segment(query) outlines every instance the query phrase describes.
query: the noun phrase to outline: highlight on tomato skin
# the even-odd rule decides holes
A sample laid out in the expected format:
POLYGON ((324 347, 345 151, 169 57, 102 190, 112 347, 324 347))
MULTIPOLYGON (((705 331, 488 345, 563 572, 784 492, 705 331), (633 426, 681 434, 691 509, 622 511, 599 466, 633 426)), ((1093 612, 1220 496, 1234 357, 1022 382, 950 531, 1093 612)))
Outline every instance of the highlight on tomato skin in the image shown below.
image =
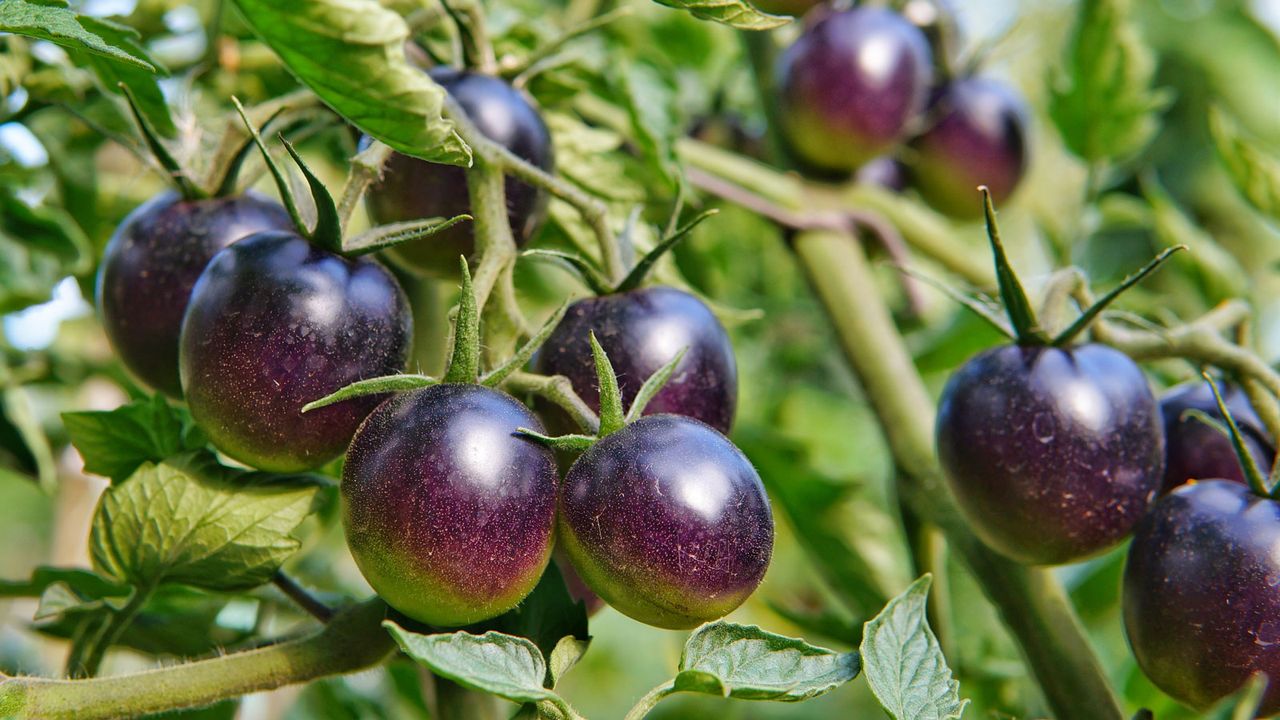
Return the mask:
POLYGON ((254 468, 287 473, 314 469, 341 455, 361 422, 381 400, 378 396, 358 397, 303 414, 302 406, 360 380, 404 371, 413 332, 408 300, 392 275, 374 260, 346 258, 319 248, 293 232, 262 232, 237 242, 216 255, 196 282, 183 322, 179 357, 183 390, 192 416, 220 451, 254 468))
POLYGON ((551 451, 516 433, 521 428, 541 430, 542 426, 529 410, 505 393, 475 385, 443 384, 389 398, 370 415, 350 444, 341 485, 344 529, 353 557, 370 585, 395 609, 417 621, 439 627, 458 627, 489 619, 513 608, 535 588, 551 556, 558 480, 551 451))
POLYGON ((819 18, 779 57, 774 74, 779 130, 787 149, 801 167, 820 176, 844 176, 903 141, 923 112, 933 80, 932 53, 922 32, 899 15, 885 8, 860 7, 849 10, 833 11, 819 18))
MULTIPOLYGON (((1280 595, 1275 591, 1280 574, 1280 502, 1255 495, 1247 486, 1230 480, 1208 479, 1183 484, 1161 499, 1138 527, 1128 554, 1123 583, 1123 612, 1126 634, 1137 662, 1146 676, 1165 693, 1202 711, 1245 686, 1257 672, 1280 677, 1280 595)), ((1264 717, 1280 712, 1280 684, 1271 682, 1263 695, 1257 716, 1264 717)))
POLYGON ((1159 409, 1144 374, 1131 359, 1106 345, 1088 344, 1066 348, 1001 346, 980 353, 954 372, 943 391, 936 420, 937 447, 950 487, 975 532, 992 548, 1020 562, 1039 565, 1075 562, 1099 554, 1123 541, 1147 512, 1163 478, 1164 438, 1159 409))
POLYGON ((559 499, 558 545, 587 586, 611 606, 636 620, 663 628, 686 629, 723 616, 740 606, 761 582, 772 555, 774 535, 772 511, 761 480, 747 458, 722 435, 704 423, 679 415, 651 415, 640 419, 597 442, 576 461, 565 478, 559 499))
POLYGON ((104 251, 96 282, 97 304, 105 330, 115 352, 132 375, 149 386, 175 399, 182 396, 178 365, 178 346, 182 317, 197 279, 218 250, 259 231, 290 231, 294 225, 282 205, 256 192, 217 198, 186 200, 170 189, 155 196, 128 214, 112 235, 104 251))
MULTIPOLYGON (((531 98, 502 79, 477 72, 438 67, 428 73, 454 98, 480 132, 524 160, 550 173, 555 167, 551 134, 531 98)), ((431 162, 394 152, 383 170, 383 176, 366 193, 366 205, 372 219, 380 224, 436 217, 447 218, 472 212, 465 169, 431 162)), ((474 256, 473 223, 461 223, 434 235, 397 246, 389 251, 397 261, 418 272, 449 279, 456 277, 458 256, 474 256)), ((548 198, 546 192, 508 175, 505 185, 508 219, 516 244, 525 245, 545 220, 548 198)))
MULTIPOLYGON (((593 411, 599 408, 599 391, 588 336, 592 331, 617 370, 624 406, 629 406, 646 379, 687 348, 671 379, 646 407, 646 414, 672 413, 698 419, 727 434, 732 426, 739 396, 737 363, 727 331, 704 302, 684 291, 664 286, 653 286, 627 292, 582 299, 573 303, 537 355, 533 367, 540 373, 565 376, 593 411)), ((562 419, 554 424, 568 427, 562 419)))

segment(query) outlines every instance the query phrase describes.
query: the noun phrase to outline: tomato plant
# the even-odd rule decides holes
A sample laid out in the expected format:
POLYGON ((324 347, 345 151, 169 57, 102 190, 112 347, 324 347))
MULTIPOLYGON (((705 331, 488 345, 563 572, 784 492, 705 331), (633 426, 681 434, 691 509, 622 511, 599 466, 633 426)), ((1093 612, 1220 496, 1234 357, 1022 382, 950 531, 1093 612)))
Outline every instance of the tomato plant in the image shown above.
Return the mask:
POLYGON ((1268 717, 1280 711, 1278 581, 1280 389, 1276 267, 1280 267, 1280 23, 1266 3, 1103 0, 995 4, 956 0, 0 0, 0 579, 0 716, 19 718, 694 718, 997 717, 1090 720, 1268 717))

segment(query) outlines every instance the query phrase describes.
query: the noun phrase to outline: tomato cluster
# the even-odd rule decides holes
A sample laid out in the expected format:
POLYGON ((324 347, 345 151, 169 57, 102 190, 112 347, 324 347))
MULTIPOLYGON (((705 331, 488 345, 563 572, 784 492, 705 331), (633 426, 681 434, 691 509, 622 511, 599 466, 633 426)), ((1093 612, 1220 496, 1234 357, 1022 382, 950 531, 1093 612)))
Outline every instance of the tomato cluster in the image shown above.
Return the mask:
MULTIPOLYGON (((168 192, 140 208, 123 223, 110 247, 99 287, 102 312, 124 363, 140 380, 186 400, 193 416, 221 453, 253 467, 279 472, 308 471, 346 453, 342 479, 343 519, 352 556, 372 587, 398 612, 430 626, 458 627, 490 619, 516 606, 539 582, 558 539, 569 585, 597 606, 601 597, 639 621, 680 629, 725 615, 742 603, 762 580, 772 553, 773 525, 768 499, 753 466, 727 438, 738 400, 736 362, 727 333, 703 301, 674 287, 628 285, 573 303, 539 352, 533 369, 567 378, 586 403, 599 412, 603 403, 596 351, 617 358, 616 402, 634 403, 646 379, 673 363, 669 381, 645 401, 648 415, 600 439, 574 462, 562 484, 553 450, 528 437, 545 427, 522 401, 451 371, 440 384, 399 395, 365 394, 311 408, 303 407, 356 382, 403 372, 412 335, 410 306, 393 275, 375 261, 323 249, 279 205, 255 195, 188 201, 168 192), (142 328, 130 320, 141 316, 159 318, 142 328)), ((550 139, 541 117, 526 97, 496 77, 441 69, 430 73, 486 135, 537 166, 552 167, 550 139)), ((396 155, 367 199, 372 216, 388 222, 469 212, 464 171, 396 155)), ((396 260, 431 274, 475 251, 470 229, 454 228, 395 248, 396 260)), ((508 209, 514 235, 523 243, 537 228, 546 197, 525 184, 508 179, 508 209)), ((569 419, 549 405, 540 409, 558 429, 569 419)))
MULTIPOLYGON (((931 14, 901 13, 869 5, 841 11, 820 4, 808 12, 805 31, 779 58, 774 79, 781 134, 795 163, 815 176, 841 178, 856 172, 858 179, 899 190, 909 183, 934 209, 958 218, 977 218, 982 208, 974 202, 974 187, 986 185, 997 203, 1010 197, 1026 172, 1028 111, 1015 90, 993 79, 952 71, 949 50, 937 32, 937 24, 946 24, 945 7, 930 3, 931 14), (922 28, 912 21, 931 23, 922 28)), ((814 3, 778 2, 765 7, 793 14, 814 3)))

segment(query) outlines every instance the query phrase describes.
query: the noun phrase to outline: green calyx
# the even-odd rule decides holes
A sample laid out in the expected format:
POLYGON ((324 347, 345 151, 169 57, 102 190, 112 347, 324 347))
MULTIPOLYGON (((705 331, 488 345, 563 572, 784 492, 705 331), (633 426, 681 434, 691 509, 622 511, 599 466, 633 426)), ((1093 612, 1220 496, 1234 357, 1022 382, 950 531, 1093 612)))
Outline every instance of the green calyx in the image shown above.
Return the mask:
POLYGON ((592 351, 599 390, 599 432, 594 436, 575 434, 556 437, 548 436, 526 428, 520 428, 519 432, 557 450, 576 452, 584 451, 597 441, 619 430, 640 418, 648 404, 667 383, 687 351, 687 347, 680 350, 673 358, 647 378, 629 407, 624 413, 622 398, 616 375, 611 362, 592 331, 588 338, 592 351))
POLYGON ((542 327, 505 362, 486 373, 481 374, 480 349, 481 336, 479 311, 468 263, 464 256, 460 261, 462 278, 460 298, 454 323, 453 348, 448 366, 441 379, 419 374, 398 374, 360 380, 303 406, 302 413, 310 412, 345 400, 368 395, 410 391, 442 383, 478 384, 487 387, 496 388, 513 373, 525 366, 563 318, 568 306, 564 304, 544 323, 542 327))
POLYGON ((1225 421, 1225 428, 1214 419, 1200 414, 1197 419, 1217 428, 1229 437, 1250 489, 1256 494, 1271 499, 1276 499, 1276 476, 1280 463, 1273 468, 1271 480, 1266 479, 1245 444, 1242 432, 1228 408, 1217 384, 1207 372, 1202 369, 1201 376, 1209 386, 1214 396, 1219 412, 1225 421))
POLYGON ((1093 323, 1107 307, 1123 293, 1141 281, 1165 263, 1173 254, 1187 248, 1181 245, 1166 249, 1141 268, 1128 276, 1116 287, 1091 304, 1065 329, 1052 336, 1042 327, 1021 283, 1013 269, 1004 248, 996 219, 996 212, 988 189, 984 186, 979 188, 983 198, 987 232, 994 260, 999 294, 1009 322, 1008 327, 991 313, 985 303, 971 298, 960 301, 1020 346, 1043 346, 1062 347, 1071 343, 1093 323))
POLYGON ((165 174, 176 187, 185 200, 195 200, 208 198, 209 194, 190 178, 189 174, 169 151, 160 139, 159 134, 142 112, 132 91, 125 83, 121 82, 118 86, 125 98, 131 113, 150 152, 163 169, 165 174))
MULTIPOLYGON (((292 187, 282 170, 271 155, 257 127, 253 124, 239 100, 233 96, 232 100, 251 138, 252 144, 257 146, 272 177, 282 200, 299 234, 317 246, 334 253, 349 256, 358 256, 435 234, 459 222, 471 219, 469 214, 443 220, 435 218, 418 221, 394 223, 373 228, 349 240, 344 239, 343 222, 332 194, 304 161, 293 145, 279 133, 277 137, 306 180, 316 211, 315 224, 311 227, 303 215, 292 187)), ((221 185, 221 191, 231 191, 234 187, 234 175, 244 158, 238 154, 221 185)))
POLYGON ((639 259, 625 277, 614 282, 603 273, 594 262, 579 254, 554 250, 536 249, 524 251, 522 257, 556 262, 573 273, 596 296, 624 293, 638 288, 646 281, 657 262, 668 252, 691 234, 692 230, 705 220, 720 212, 716 209, 704 211, 683 225, 676 225, 682 203, 677 202, 671 221, 659 242, 652 249, 639 259))

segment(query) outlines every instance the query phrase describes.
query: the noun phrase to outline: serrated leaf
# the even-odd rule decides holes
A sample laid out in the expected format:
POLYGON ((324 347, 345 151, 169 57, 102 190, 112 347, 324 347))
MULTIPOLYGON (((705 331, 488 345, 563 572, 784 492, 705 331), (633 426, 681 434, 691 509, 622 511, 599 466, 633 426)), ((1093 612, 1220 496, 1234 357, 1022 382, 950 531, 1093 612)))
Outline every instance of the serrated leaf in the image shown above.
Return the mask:
POLYGON ((94 567, 108 577, 143 587, 155 587, 167 581, 220 592, 247 589, 266 583, 300 544, 292 534, 314 508, 320 486, 304 477, 282 477, 261 473, 245 473, 220 465, 207 453, 193 453, 158 463, 143 463, 126 482, 111 486, 101 498, 91 529, 90 549, 94 567))
POLYGON ((758 627, 719 621, 701 627, 692 634, 686 643, 674 685, 675 690, 721 695, 740 699, 791 702, 803 701, 823 694, 856 677, 860 668, 858 653, 843 653, 811 645, 802 640, 768 632, 758 627))
POLYGON ((90 28, 100 27, 99 21, 79 15, 61 2, 34 2, 30 0, 6 0, 0 4, 0 31, 46 40, 73 49, 82 49, 119 62, 133 65, 155 73, 156 67, 146 60, 135 56, 125 49, 112 44, 90 28))
POLYGON ((1074 30, 1068 43, 1066 60, 1050 87, 1049 112, 1068 148, 1076 155, 1091 163, 1129 157, 1141 150, 1158 130, 1157 112, 1167 105, 1168 94, 1151 89, 1156 66, 1154 54, 1141 38, 1131 17, 1129 0, 1083 0, 1074 30))
POLYGON ((236 5, 255 32, 277 53, 288 69, 319 96, 328 105, 362 131, 403 153, 435 162, 466 166, 471 163, 471 150, 455 131, 452 123, 442 117, 446 91, 407 61, 403 48, 411 33, 404 19, 375 0, 314 0, 310 2, 281 3, 270 0, 236 0, 236 5), (341 58, 341 70, 334 69, 334 58, 341 58))
POLYGON ((745 0, 654 0, 660 4, 669 7, 686 10, 699 19, 714 21, 742 30, 768 30, 788 24, 793 18, 786 16, 771 15, 760 11, 745 0))
POLYGON ((450 634, 423 635, 406 630, 391 620, 382 623, 405 653, 437 674, 470 688, 487 692, 518 703, 533 703, 557 699, 556 695, 543 687, 546 667, 542 654, 532 642, 526 639, 491 631, 479 636, 460 631, 450 634))
POLYGON ((131 65, 113 62, 88 52, 72 53, 77 65, 89 68, 97 75, 103 88, 117 95, 122 94, 118 84, 124 83, 132 93, 139 109, 156 131, 164 137, 171 138, 178 133, 164 95, 157 80, 157 74, 168 75, 167 70, 148 54, 139 42, 140 36, 134 28, 102 18, 80 17, 81 24, 113 46, 124 50, 134 57, 154 67, 154 72, 131 65))
POLYGON ((952 676, 937 640, 927 623, 926 606, 931 577, 927 574, 918 579, 901 594, 890 601, 877 616, 865 624, 861 650, 864 671, 873 692, 885 710, 896 720, 944 720, 961 717, 968 701, 960 699, 958 683, 952 676))
POLYGON ((142 400, 107 411, 63 412, 62 418, 71 441, 84 459, 86 472, 107 477, 117 483, 127 479, 144 462, 158 462, 185 451, 197 449, 205 444, 203 435, 194 429, 189 418, 169 405, 159 393, 148 400, 142 400))
MULTIPOLYGON (((584 603, 571 597, 558 564, 552 561, 547 567, 535 588, 517 607, 498 617, 467 629, 476 634, 491 630, 528 639, 538 647, 548 665, 548 674, 543 682, 548 687, 553 687, 558 673, 555 652, 565 640, 574 639, 581 641, 585 651, 585 644, 590 640, 587 611, 584 603)), ((577 660, 573 658, 567 666, 562 666, 559 672, 566 670, 577 660)))
POLYGON ((1209 126, 1215 149, 1233 184, 1251 206, 1273 219, 1280 220, 1280 155, 1265 149, 1245 136, 1236 122, 1227 116, 1220 108, 1215 107, 1210 110, 1209 126))

